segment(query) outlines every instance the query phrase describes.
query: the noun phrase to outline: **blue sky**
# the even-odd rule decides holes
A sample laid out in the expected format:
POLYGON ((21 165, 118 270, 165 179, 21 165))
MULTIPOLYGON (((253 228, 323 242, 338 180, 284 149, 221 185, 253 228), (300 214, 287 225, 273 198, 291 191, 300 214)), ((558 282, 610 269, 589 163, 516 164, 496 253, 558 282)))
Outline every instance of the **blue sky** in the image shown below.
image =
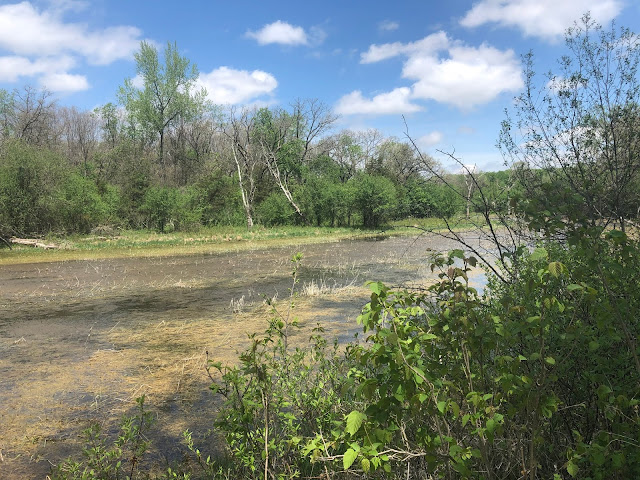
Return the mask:
POLYGON ((126 77, 135 77, 134 53, 143 39, 162 47, 168 42, 176 42, 181 53, 196 63, 211 100, 218 104, 287 106, 296 98, 319 98, 340 115, 334 130, 378 128, 383 134, 404 137, 403 113, 410 133, 425 151, 449 164, 437 150, 453 152, 465 163, 486 170, 502 169, 502 160, 495 146, 504 111, 523 87, 521 55, 533 50, 538 73, 553 69, 564 50, 563 32, 587 10, 604 26, 614 22, 640 33, 640 3, 636 0, 554 0, 404 1, 350 0, 317 2, 289 1, 256 1, 78 0, 35 0, 20 2, 0 1, 0 88, 47 87, 62 104, 88 109, 116 100, 116 92, 126 77))

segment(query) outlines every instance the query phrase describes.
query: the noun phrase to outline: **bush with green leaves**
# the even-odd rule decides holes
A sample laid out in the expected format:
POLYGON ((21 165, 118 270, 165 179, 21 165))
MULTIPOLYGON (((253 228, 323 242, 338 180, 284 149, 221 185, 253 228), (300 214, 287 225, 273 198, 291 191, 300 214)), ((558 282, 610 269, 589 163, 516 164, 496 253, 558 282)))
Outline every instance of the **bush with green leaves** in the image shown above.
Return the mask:
POLYGON ((27 145, 18 140, 3 143, 0 153, 0 223, 22 234, 35 234, 46 233, 58 227, 60 221, 55 201, 59 187, 65 175, 65 170, 62 158, 52 151, 42 148, 27 145))
POLYGON ((354 209, 360 213, 362 217, 362 223, 365 228, 375 228, 379 227, 394 216, 397 205, 397 196, 396 189, 392 181, 385 177, 366 173, 362 173, 349 180, 353 193, 353 201, 354 209))
POLYGON ((265 198, 257 207, 258 222, 266 226, 275 226, 292 224, 296 216, 296 214, 293 208, 285 196, 280 192, 274 192, 265 198))
POLYGON ((58 213, 61 225, 65 231, 86 234, 90 232, 92 228, 102 223, 109 218, 109 206, 102 198, 94 181, 73 172, 62 184, 55 203, 58 205, 58 213))
POLYGON ((230 367, 211 361, 208 368, 212 379, 212 390, 225 398, 224 404, 216 418, 215 426, 224 436, 229 454, 233 460, 235 478, 294 478, 319 474, 322 466, 313 464, 303 451, 307 439, 319 431, 330 431, 340 424, 340 413, 347 396, 343 390, 345 372, 335 343, 332 347, 324 338, 320 327, 315 329, 308 348, 291 347, 289 338, 298 326, 293 313, 298 266, 301 257, 299 253, 293 258, 294 266, 290 303, 285 310, 279 310, 277 305, 270 302, 273 314, 269 327, 263 336, 255 334, 250 335, 251 346, 239 356, 239 365, 230 367))
POLYGON ((141 461, 148 449, 150 444, 146 437, 147 431, 153 422, 152 414, 145 408, 145 399, 144 395, 136 399, 137 411, 135 415, 124 417, 121 423, 119 436, 113 443, 109 442, 99 424, 94 424, 84 432, 86 443, 83 453, 85 458, 80 461, 69 458, 54 468, 50 476, 51 480, 130 480, 149 477, 140 468, 141 461))
POLYGON ((587 255, 579 244, 571 247, 554 244, 520 253, 522 267, 512 283, 496 283, 483 298, 468 284, 468 270, 476 261, 458 249, 433 264, 442 268, 440 279, 425 292, 392 291, 380 283, 371 283, 372 297, 359 319, 368 335, 367 344, 352 348, 349 357, 352 365, 349 375, 358 408, 344 413, 343 427, 320 433, 305 448, 311 458, 329 463, 335 471, 382 472, 422 479, 420 472, 429 472, 431 478, 637 478, 640 474, 640 393, 637 338, 640 333, 638 283, 640 245, 616 230, 587 242, 594 255, 587 255))

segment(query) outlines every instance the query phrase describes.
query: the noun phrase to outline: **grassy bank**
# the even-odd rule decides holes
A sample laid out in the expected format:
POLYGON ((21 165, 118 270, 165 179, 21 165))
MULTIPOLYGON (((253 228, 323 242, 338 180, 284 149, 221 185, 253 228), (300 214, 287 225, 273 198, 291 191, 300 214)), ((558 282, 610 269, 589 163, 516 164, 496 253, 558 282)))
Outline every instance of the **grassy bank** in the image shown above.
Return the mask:
MULTIPOLYGON (((207 227, 194 232, 183 232, 161 233, 145 230, 124 230, 112 235, 83 235, 63 236, 49 235, 42 241, 59 247, 54 249, 45 249, 13 244, 13 249, 0 248, 0 265, 87 259, 200 254, 229 252, 303 244, 330 242, 353 238, 365 238, 383 234, 404 235, 414 235, 419 230, 435 231, 445 229, 445 224, 441 219, 400 219, 379 230, 365 230, 354 228, 341 228, 298 226, 273 227, 267 228, 258 226, 249 232, 245 227, 207 227)), ((463 220, 458 220, 451 223, 461 230, 470 228, 471 224, 463 220)))
POLYGON ((378 235, 380 231, 366 231, 348 228, 281 227, 275 228, 267 228, 257 227, 250 231, 242 227, 214 227, 202 229, 196 232, 178 232, 161 234, 153 231, 122 231, 113 236, 93 235, 61 237, 51 235, 45 239, 46 243, 53 244, 60 248, 46 249, 20 245, 14 245, 12 250, 5 248, 0 250, 0 265, 86 259, 150 256, 163 256, 218 253, 276 247, 299 244, 320 243, 378 235))

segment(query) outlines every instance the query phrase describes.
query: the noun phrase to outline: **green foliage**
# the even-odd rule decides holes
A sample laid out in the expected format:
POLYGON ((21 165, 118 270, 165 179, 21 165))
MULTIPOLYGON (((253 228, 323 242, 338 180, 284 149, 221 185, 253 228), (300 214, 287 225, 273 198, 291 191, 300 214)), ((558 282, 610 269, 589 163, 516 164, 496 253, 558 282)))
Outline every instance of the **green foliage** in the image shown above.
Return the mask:
POLYGON ((137 398, 137 414, 132 417, 124 417, 120 425, 120 432, 118 438, 113 443, 109 443, 99 424, 94 424, 84 432, 86 445, 83 451, 85 459, 80 462, 70 458, 54 468, 50 476, 52 480, 114 480, 121 479, 130 480, 147 477, 140 470, 140 463, 149 447, 149 443, 146 439, 147 431, 153 423, 152 414, 145 409, 145 395, 137 398))
POLYGON ((435 259, 434 268, 441 268, 440 281, 429 288, 429 294, 394 291, 379 283, 371 283, 371 300, 359 318, 368 336, 366 345, 358 345, 349 351, 350 377, 358 409, 346 414, 344 427, 315 438, 306 446, 312 458, 333 462, 333 469, 382 470, 389 472, 428 471, 436 478, 544 478, 572 476, 583 478, 634 478, 640 473, 637 453, 640 424, 638 409, 640 366, 637 361, 638 303, 637 259, 640 246, 615 232, 587 246, 596 252, 591 267, 583 262, 590 257, 582 250, 565 249, 553 244, 524 255, 517 282, 494 284, 490 296, 481 298, 468 283, 468 271, 477 261, 457 250, 435 259))
POLYGON ((405 191, 406 213, 411 216, 419 218, 432 217, 445 218, 449 218, 462 211, 462 203, 459 195, 448 186, 441 183, 427 182, 415 179, 411 179, 405 187, 405 191))
POLYGON ((49 200, 55 197, 56 190, 64 175, 62 158, 49 150, 30 146, 16 140, 4 144, 0 153, 2 160, 0 164, 0 223, 8 226, 18 232, 33 233, 46 233, 57 226, 56 211, 56 205, 49 200))
POLYGON ((209 371, 219 371, 220 380, 215 378, 211 388, 216 393, 225 396, 225 401, 215 423, 226 439, 229 451, 235 460, 235 477, 295 478, 317 472, 304 451, 305 439, 319 431, 330 431, 338 421, 343 395, 344 373, 337 351, 337 345, 329 346, 322 335, 322 328, 315 329, 310 349, 290 348, 287 340, 298 324, 293 314, 297 273, 302 255, 297 254, 292 260, 294 266, 290 302, 285 311, 280 311, 277 305, 270 302, 273 317, 264 336, 250 334, 251 346, 239 356, 239 366, 227 367, 215 362, 209 362, 209 371))
POLYGON ((355 209, 362 215, 363 224, 365 228, 377 228, 392 217, 397 206, 397 196, 394 184, 386 177, 363 173, 358 175, 349 181, 353 190, 353 200, 355 209))
MULTIPOLYGON (((59 207, 58 213, 60 220, 68 232, 89 233, 92 228, 102 223, 107 219, 110 208, 108 203, 102 198, 94 181, 84 177, 76 173, 73 173, 63 182, 61 190, 58 194, 58 199, 56 203, 59 207)), ((112 202, 114 193, 111 189, 109 192, 112 202)))
MULTIPOLYGON (((193 88, 198 75, 197 67, 185 57, 180 56, 176 45, 168 42, 164 50, 164 65, 161 64, 158 52, 155 46, 144 41, 140 45, 140 50, 135 54, 136 66, 136 73, 141 76, 143 83, 143 89, 137 89, 130 79, 126 80, 124 86, 120 88, 119 95, 121 104, 125 106, 132 119, 148 136, 159 135, 159 162, 164 163, 164 136, 167 129, 174 125, 181 119, 187 119, 203 105, 205 94, 204 90, 193 93, 193 88)), ((108 110, 105 114, 109 116, 108 110)))
POLYGON ((196 203, 196 197, 198 192, 192 189, 183 190, 174 188, 152 186, 145 192, 144 202, 141 207, 140 211, 147 216, 149 225, 153 226, 160 233, 170 230, 186 230, 193 228, 199 224, 202 214, 194 204, 196 203))
POLYGON ((0 223, 21 234, 44 234, 53 231, 72 233, 87 233, 94 227, 108 219, 114 212, 117 203, 116 192, 106 187, 102 193, 93 179, 82 176, 65 165, 62 158, 50 150, 26 145, 18 141, 5 143, 0 156, 2 160, 0 164, 0 223))
POLYGON ((285 197, 279 192, 274 192, 264 199, 258 206, 256 210, 259 223, 260 223, 266 226, 278 226, 291 224, 296 215, 294 209, 285 197))
POLYGON ((200 178, 192 188, 192 199, 191 208, 201 213, 200 221, 204 226, 219 225, 242 225, 245 220, 239 192, 237 186, 235 185, 232 177, 225 175, 219 171, 215 171, 200 178))
POLYGON ((165 187, 151 187, 145 192, 144 202, 140 210, 148 216, 149 222, 159 232, 164 232, 167 224, 172 217, 172 213, 176 206, 177 202, 177 192, 173 189, 165 187))

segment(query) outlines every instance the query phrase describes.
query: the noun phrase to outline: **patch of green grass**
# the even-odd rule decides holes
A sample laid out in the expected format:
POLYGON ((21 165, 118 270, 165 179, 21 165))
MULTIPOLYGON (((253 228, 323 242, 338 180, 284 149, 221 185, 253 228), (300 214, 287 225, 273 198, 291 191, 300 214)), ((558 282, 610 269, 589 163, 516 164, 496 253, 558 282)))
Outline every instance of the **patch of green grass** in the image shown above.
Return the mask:
POLYGON ((380 233, 347 228, 307 227, 294 226, 267 228, 257 226, 249 232, 245 227, 208 227, 192 232, 175 232, 163 234, 146 230, 124 231, 113 237, 94 235, 77 235, 62 237, 51 235, 46 237, 46 242, 58 245, 59 249, 47 250, 25 246, 15 245, 12 251, 6 248, 0 250, 0 265, 71 260, 141 256, 164 256, 227 252, 284 246, 297 244, 330 242, 350 238, 360 238, 380 233))

